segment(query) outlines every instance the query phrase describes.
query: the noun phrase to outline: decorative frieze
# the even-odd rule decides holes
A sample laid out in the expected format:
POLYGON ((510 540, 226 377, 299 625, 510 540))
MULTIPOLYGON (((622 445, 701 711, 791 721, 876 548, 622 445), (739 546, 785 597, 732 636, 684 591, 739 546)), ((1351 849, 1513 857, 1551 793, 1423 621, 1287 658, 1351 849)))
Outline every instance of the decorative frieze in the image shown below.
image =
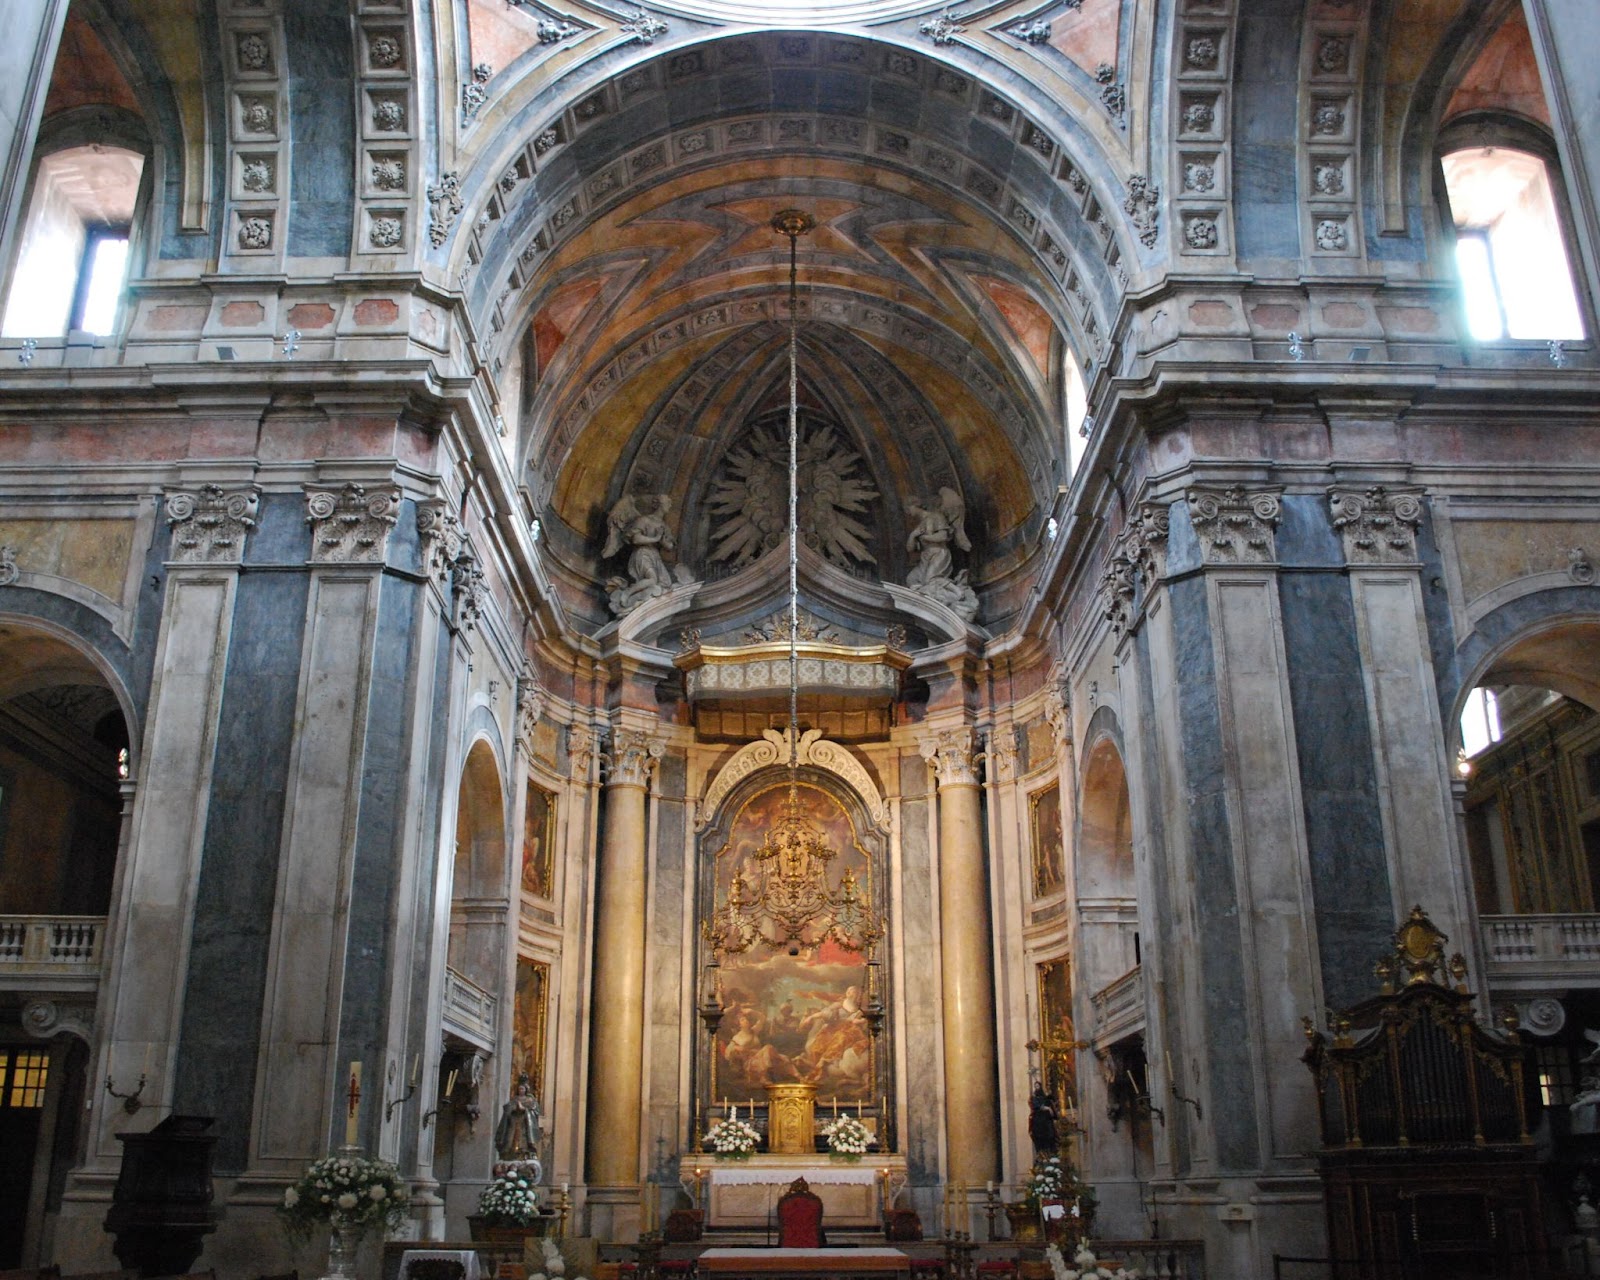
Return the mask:
POLYGON ((1363 489, 1333 487, 1328 491, 1333 525, 1343 540, 1346 562, 1352 565, 1407 564, 1417 561, 1416 535, 1421 526, 1424 513, 1420 490, 1374 486, 1363 489))
MULTIPOLYGON (((289 152, 281 135, 279 118, 284 90, 281 59, 277 55, 283 41, 279 0, 267 0, 247 11, 238 6, 218 11, 225 56, 221 59, 231 123, 227 164, 229 209, 226 215, 224 249, 227 258, 281 254, 288 187, 289 152)), ((250 264, 252 270, 261 268, 259 262, 250 264)))
POLYGON ((1281 501, 1274 491, 1247 492, 1243 487, 1235 486, 1223 491, 1192 489, 1188 495, 1190 518, 1203 549, 1207 564, 1270 564, 1276 562, 1275 531, 1281 517, 1281 501))
POLYGON ((167 521, 172 533, 170 556, 175 563, 241 563, 247 533, 255 527, 259 504, 259 493, 255 488, 227 491, 215 484, 204 484, 196 492, 178 491, 168 494, 165 505, 167 521))
POLYGON ((447 581, 462 546, 462 535, 458 519, 444 500, 421 501, 417 505, 417 526, 423 571, 441 584, 447 581))
POLYGON ((642 731, 624 729, 614 733, 610 750, 602 755, 602 762, 606 770, 606 783, 611 786, 647 787, 657 764, 664 753, 665 743, 661 737, 642 731))
POLYGON ((397 520, 401 496, 399 488, 387 487, 369 494, 363 486, 352 482, 337 490, 307 490, 307 520, 313 530, 312 563, 381 563, 385 556, 387 536, 397 520))
POLYGON ((925 735, 920 741, 920 754, 934 769, 939 786, 977 785, 979 753, 976 748, 974 730, 968 726, 925 735))
POLYGON ((641 8, 621 22, 619 30, 628 39, 648 46, 670 29, 667 21, 641 8))

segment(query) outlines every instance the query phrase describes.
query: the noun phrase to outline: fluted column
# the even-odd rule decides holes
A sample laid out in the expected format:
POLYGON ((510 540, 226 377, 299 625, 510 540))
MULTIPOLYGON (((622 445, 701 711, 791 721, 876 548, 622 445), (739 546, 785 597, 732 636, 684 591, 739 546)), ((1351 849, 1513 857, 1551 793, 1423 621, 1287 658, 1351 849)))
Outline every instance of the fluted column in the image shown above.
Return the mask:
POLYGON ((924 741, 921 752, 935 770, 938 782, 942 991, 948 1181, 970 1187, 998 1177, 998 1111, 991 918, 982 833, 979 785, 972 729, 946 730, 924 741))
POLYGON ((587 1178, 591 1191, 597 1187, 636 1187, 639 1175, 646 924, 647 832, 647 790, 652 771, 665 746, 662 740, 641 730, 619 729, 608 754, 604 817, 599 859, 586 1143, 587 1178))

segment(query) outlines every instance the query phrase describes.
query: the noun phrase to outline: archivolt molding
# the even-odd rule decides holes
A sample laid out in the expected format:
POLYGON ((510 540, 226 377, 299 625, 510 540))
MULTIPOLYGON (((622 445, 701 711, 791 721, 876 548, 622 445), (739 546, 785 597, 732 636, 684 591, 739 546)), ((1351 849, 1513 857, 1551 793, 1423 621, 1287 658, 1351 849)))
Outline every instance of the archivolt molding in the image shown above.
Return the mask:
MULTIPOLYGON (((821 769, 838 777, 862 799, 874 824, 881 829, 888 826, 888 810, 881 793, 865 767, 845 746, 823 739, 821 729, 803 731, 796 747, 796 763, 821 769)), ((702 799, 697 816, 697 827, 702 829, 711 821, 734 788, 746 778, 763 769, 787 764, 789 759, 790 730, 766 729, 762 739, 742 747, 717 773, 702 799)))

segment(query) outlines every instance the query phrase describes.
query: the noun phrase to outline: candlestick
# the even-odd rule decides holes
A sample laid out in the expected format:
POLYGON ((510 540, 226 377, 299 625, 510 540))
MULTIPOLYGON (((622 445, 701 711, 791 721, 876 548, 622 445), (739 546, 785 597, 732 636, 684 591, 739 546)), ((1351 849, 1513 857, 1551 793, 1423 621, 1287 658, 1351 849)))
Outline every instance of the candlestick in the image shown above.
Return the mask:
POLYGON ((361 1084, 363 1063, 353 1060, 350 1065, 347 1089, 347 1120, 345 1134, 345 1143, 349 1146, 359 1145, 358 1140, 360 1103, 362 1094, 361 1084))

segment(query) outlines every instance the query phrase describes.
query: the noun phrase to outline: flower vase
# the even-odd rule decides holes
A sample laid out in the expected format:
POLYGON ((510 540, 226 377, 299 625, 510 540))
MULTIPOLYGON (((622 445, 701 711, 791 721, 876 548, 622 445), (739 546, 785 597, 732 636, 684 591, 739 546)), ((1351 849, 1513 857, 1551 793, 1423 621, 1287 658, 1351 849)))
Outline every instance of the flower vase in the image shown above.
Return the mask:
POLYGON ((356 1269, 357 1255, 363 1232, 362 1227, 354 1225, 333 1225, 330 1237, 328 1270, 326 1280, 356 1280, 356 1269))

